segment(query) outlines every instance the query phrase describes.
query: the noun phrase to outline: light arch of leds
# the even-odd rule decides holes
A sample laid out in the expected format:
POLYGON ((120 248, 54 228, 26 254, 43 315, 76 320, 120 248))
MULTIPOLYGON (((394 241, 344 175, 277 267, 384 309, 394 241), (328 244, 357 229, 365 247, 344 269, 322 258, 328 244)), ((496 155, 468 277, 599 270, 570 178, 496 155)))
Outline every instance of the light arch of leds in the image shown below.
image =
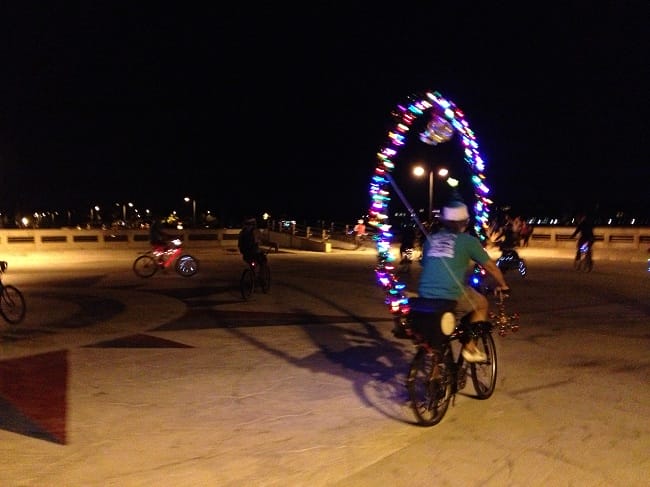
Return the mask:
POLYGON ((477 138, 466 121, 463 112, 451 101, 446 99, 437 90, 410 97, 408 104, 398 104, 393 114, 396 122, 394 127, 389 131, 387 144, 377 153, 378 163, 370 182, 371 204, 367 223, 375 229, 375 237, 378 256, 375 272, 378 284, 386 291, 386 303, 395 314, 408 312, 408 299, 405 293, 407 286, 396 277, 394 263, 396 259, 391 252, 391 246, 393 235, 389 221, 388 208, 391 198, 390 186, 399 191, 391 175, 395 167, 393 160, 406 142, 411 126, 418 118, 431 111, 444 117, 457 133, 463 147, 464 159, 471 169, 471 181, 473 186, 475 199, 473 207, 474 222, 473 227, 476 234, 482 241, 486 242, 490 207, 491 202, 488 198, 489 189, 485 184, 485 163, 478 150, 477 138))

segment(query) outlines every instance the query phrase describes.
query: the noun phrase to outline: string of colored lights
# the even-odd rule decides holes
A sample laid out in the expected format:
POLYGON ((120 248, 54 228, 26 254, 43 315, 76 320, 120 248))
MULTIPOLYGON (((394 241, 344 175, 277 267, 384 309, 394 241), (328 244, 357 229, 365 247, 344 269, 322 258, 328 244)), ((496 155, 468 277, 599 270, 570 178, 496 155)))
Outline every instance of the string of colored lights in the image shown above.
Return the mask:
MULTIPOLYGON (((390 187, 400 193, 391 175, 395 167, 394 160, 399 151, 406 143, 408 134, 413 123, 421 116, 428 112, 439 119, 433 121, 432 131, 443 125, 452 127, 458 133, 464 152, 464 159, 471 169, 471 180, 474 191, 475 201, 473 208, 475 233, 482 241, 486 241, 490 207, 491 202, 488 198, 489 189, 485 183, 485 163, 479 152, 476 138, 465 119, 463 113, 453 102, 446 99, 438 91, 428 92, 410 97, 407 105, 398 104, 393 114, 397 124, 389 131, 387 144, 377 153, 378 163, 370 183, 370 191, 371 201, 368 224, 374 227, 376 231, 375 239, 378 256, 375 272, 378 284, 386 291, 386 303, 393 314, 408 314, 408 299, 406 295, 406 284, 396 276, 394 263, 396 258, 391 251, 393 235, 388 213, 391 196, 390 187)), ((450 134, 440 133, 440 139, 436 139, 436 134, 425 131, 420 137, 425 142, 433 144, 444 140, 450 134)))

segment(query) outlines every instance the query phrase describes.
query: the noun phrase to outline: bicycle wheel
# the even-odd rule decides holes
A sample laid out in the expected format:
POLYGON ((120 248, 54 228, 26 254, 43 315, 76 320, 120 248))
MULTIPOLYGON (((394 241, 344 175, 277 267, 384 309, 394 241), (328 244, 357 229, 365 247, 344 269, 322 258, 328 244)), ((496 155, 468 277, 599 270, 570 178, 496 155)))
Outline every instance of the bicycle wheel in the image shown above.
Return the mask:
POLYGON ((2 291, 0 297, 0 313, 7 322, 13 324, 19 323, 24 319, 26 312, 26 306, 24 298, 21 292, 17 288, 12 285, 3 285, 2 291))
POLYGON ((504 256, 500 256, 496 261, 496 264, 503 274, 505 274, 509 268, 509 261, 504 256))
POLYGON ((271 277, 270 268, 268 264, 262 264, 259 268, 259 283, 263 293, 268 293, 270 289, 271 281, 271 277))
POLYGON ((446 413, 452 393, 452 370, 453 366, 449 361, 451 357, 450 349, 447 344, 441 351, 437 350, 432 354, 428 353, 424 348, 419 348, 410 366, 407 382, 407 388, 411 407, 420 425, 425 426, 432 426, 438 424, 446 413))
POLYGON ((175 264, 175 269, 178 274, 184 277, 190 277, 195 275, 198 271, 199 265, 197 260, 193 256, 185 254, 178 258, 175 264))
POLYGON ((247 267, 242 273, 240 281, 240 286, 241 294, 244 300, 248 300, 252 294, 254 290, 255 282, 255 275, 253 269, 247 267))
POLYGON ((593 266, 593 265, 590 260, 586 254, 582 254, 577 262, 576 260, 576 262, 575 266, 577 271, 582 272, 590 272, 593 266))
POLYGON ((475 390, 477 398, 482 399, 486 399, 490 397, 494 391, 496 385, 497 371, 497 359, 495 343, 490 332, 485 331, 479 337, 477 341, 477 347, 487 355, 487 359, 485 362, 469 363, 470 369, 470 373, 475 390))
POLYGON ((140 256, 134 261, 133 268, 134 273, 138 276, 143 278, 147 278, 153 276, 156 272, 158 268, 158 265, 155 259, 150 255, 146 254, 140 256))
POLYGON ((520 259, 519 261, 518 268, 519 272, 522 277, 525 277, 527 273, 527 267, 526 263, 524 259, 520 259))

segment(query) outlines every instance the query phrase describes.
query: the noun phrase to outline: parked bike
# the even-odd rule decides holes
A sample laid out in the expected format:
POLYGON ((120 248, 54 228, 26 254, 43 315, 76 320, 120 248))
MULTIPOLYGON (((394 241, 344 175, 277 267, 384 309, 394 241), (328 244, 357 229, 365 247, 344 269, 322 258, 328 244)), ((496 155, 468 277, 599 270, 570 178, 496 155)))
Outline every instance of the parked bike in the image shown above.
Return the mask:
POLYGON ((495 390, 498 368, 498 359, 492 332, 496 328, 500 336, 505 336, 509 331, 516 332, 519 328, 519 314, 507 314, 504 304, 507 293, 499 292, 494 296, 498 311, 489 313, 490 320, 469 324, 465 318, 457 324, 453 312, 455 301, 436 299, 411 298, 408 305, 396 320, 395 335, 401 338, 410 338, 416 346, 417 350, 409 367, 406 383, 411 408, 418 423, 423 426, 432 426, 438 424, 446 414, 450 402, 454 405, 455 395, 466 387, 468 375, 473 385, 475 398, 483 400, 489 398, 495 390), (476 340, 477 347, 488 356, 485 361, 476 363, 466 363, 462 355, 461 347, 470 340, 476 340))
POLYGON ((172 241, 173 247, 167 249, 151 250, 143 254, 136 258, 133 264, 133 270, 136 275, 140 277, 147 278, 153 276, 158 270, 167 269, 173 266, 174 270, 180 275, 184 277, 190 277, 194 275, 198 272, 199 266, 198 260, 188 254, 183 254, 182 242, 179 238, 172 241))
POLYGON ((15 286, 2 282, 2 276, 6 271, 8 267, 8 261, 0 261, 0 314, 8 324, 18 324, 23 320, 26 314, 26 305, 25 300, 21 292, 15 286))

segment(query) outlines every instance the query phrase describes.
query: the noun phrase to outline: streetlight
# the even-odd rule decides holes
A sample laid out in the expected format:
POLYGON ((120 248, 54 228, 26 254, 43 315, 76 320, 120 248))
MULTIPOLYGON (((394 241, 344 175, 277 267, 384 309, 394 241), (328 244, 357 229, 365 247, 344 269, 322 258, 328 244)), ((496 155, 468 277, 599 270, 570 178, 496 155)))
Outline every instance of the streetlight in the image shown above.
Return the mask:
POLYGON ((184 200, 186 202, 192 201, 192 225, 195 229, 196 225, 196 200, 192 198, 188 197, 185 197, 184 200))
MULTIPOLYGON (((96 206, 90 208, 90 217, 91 225, 94 221, 95 216, 95 212, 97 212, 99 212, 100 208, 96 204, 96 206)), ((97 213, 97 217, 99 218, 99 214, 97 213)))
MULTIPOLYGON (((430 224, 432 220, 433 210, 433 200, 434 176, 434 172, 433 167, 429 163, 428 170, 428 216, 427 220, 430 224)), ((416 166, 413 170, 413 174, 417 177, 420 177, 425 174, 426 171, 424 167, 420 166, 416 166)), ((448 169, 444 168, 440 168, 437 173, 441 177, 446 177, 449 173, 448 169)))
MULTIPOLYGON (((122 219, 124 223, 124 224, 126 228, 127 209, 127 205, 132 208, 135 205, 131 202, 127 203, 125 203, 121 204, 122 210, 122 219)), ((120 205, 120 203, 115 203, 115 204, 118 208, 120 205)))

